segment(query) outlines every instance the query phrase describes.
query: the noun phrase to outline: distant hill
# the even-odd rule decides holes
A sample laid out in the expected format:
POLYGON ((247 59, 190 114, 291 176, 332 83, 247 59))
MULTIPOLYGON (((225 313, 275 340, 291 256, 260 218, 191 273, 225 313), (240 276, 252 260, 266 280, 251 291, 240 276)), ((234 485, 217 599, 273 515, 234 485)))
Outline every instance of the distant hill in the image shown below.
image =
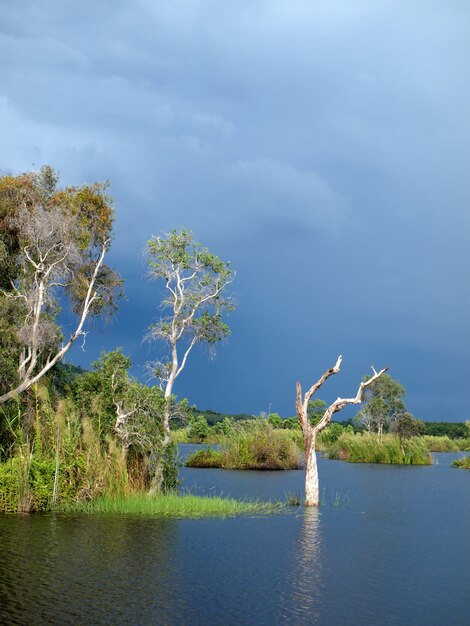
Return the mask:
POLYGON ((211 426, 218 422, 224 421, 224 418, 230 418, 235 421, 256 419, 255 416, 243 413, 239 414, 235 414, 223 413, 216 412, 209 409, 202 411, 196 408, 194 410, 194 414, 199 415, 203 415, 208 423, 211 426))

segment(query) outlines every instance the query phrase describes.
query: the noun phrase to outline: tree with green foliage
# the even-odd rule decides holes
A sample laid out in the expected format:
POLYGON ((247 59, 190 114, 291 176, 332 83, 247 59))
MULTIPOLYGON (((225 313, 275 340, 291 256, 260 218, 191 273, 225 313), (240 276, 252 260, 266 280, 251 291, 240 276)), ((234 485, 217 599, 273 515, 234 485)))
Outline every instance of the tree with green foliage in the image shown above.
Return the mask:
POLYGON ((166 344, 168 351, 164 358, 151 363, 152 372, 161 382, 164 392, 163 428, 165 437, 165 443, 169 442, 171 403, 174 383, 185 367, 189 354, 196 345, 205 345, 212 351, 218 342, 227 337, 230 332, 228 325, 223 321, 223 314, 234 309, 233 301, 224 294, 235 275, 228 262, 223 261, 194 239, 192 234, 184 229, 180 232, 174 231, 162 237, 153 237, 148 241, 146 250, 149 258, 149 272, 151 279, 164 280, 167 293, 160 306, 166 313, 161 319, 150 327, 148 335, 151 340, 160 340, 166 344))
POLYGON ((2 314, 0 348, 1 375, 0 405, 16 397, 36 383, 60 361, 78 338, 86 339, 85 322, 89 317, 113 313, 120 293, 121 278, 103 262, 110 243, 114 214, 106 184, 96 183, 79 187, 58 188, 58 176, 51 167, 47 166, 38 171, 0 178, 0 310, 2 314), (56 319, 63 303, 67 299, 77 317, 76 327, 66 338, 56 319))
POLYGON ((326 409, 326 402, 320 399, 316 399, 309 401, 307 411, 309 420, 312 425, 319 423, 323 416, 326 409))
POLYGON ((138 450, 144 457, 155 455, 161 445, 162 431, 162 417, 164 400, 162 391, 157 387, 147 387, 129 376, 128 372, 132 361, 118 349, 114 351, 102 354, 99 360, 93 363, 93 370, 77 377, 73 383, 73 389, 76 405, 82 415, 90 417, 102 440, 111 435, 117 438, 121 448, 123 460, 127 460, 128 451, 131 446, 138 450))
MULTIPOLYGON (((405 393, 405 389, 403 385, 388 374, 385 374, 368 386, 364 394, 365 403, 363 407, 356 416, 355 419, 358 423, 363 424, 368 432, 376 432, 380 441, 384 431, 388 430, 393 422, 397 420, 408 411, 403 400, 405 393)), ((371 377, 366 375, 362 381, 368 382, 371 377)))
POLYGON ((206 420, 203 414, 196 417, 190 417, 188 423, 188 438, 192 441, 196 441, 200 442, 205 441, 210 432, 211 429, 206 420))
POLYGON ((419 436, 424 434, 425 427, 423 422, 415 418, 408 412, 404 412, 396 419, 392 425, 391 430, 394 433, 399 437, 400 441, 414 437, 419 436))

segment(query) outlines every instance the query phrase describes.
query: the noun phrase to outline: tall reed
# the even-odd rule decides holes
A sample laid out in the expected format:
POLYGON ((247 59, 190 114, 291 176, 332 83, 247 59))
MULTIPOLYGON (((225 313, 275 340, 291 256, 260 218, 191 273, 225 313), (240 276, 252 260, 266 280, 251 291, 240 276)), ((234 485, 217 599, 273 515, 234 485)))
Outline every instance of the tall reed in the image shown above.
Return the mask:
POLYGON ((393 435, 383 435, 381 442, 375 435, 358 433, 356 434, 346 433, 341 435, 337 441, 331 445, 327 452, 327 456, 332 459, 339 459, 357 463, 407 464, 420 465, 432 464, 432 458, 423 438, 414 438, 401 440, 393 435))

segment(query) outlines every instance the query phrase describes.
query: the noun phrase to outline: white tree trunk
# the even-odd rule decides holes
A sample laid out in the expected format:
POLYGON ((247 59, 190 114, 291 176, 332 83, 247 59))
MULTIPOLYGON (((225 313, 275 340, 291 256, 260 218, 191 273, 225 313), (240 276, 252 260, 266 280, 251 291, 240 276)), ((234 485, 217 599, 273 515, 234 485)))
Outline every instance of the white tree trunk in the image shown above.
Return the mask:
POLYGON ((317 462, 315 446, 316 444, 316 436, 312 436, 309 443, 309 448, 306 452, 306 463, 305 486, 305 502, 306 506, 319 506, 319 484, 317 462))
POLYGON ((338 398, 328 407, 319 423, 314 426, 310 424, 308 417, 308 404, 312 396, 330 376, 339 372, 343 357, 339 355, 335 366, 326 371, 314 385, 302 396, 301 384, 297 381, 296 406, 297 417, 302 431, 306 456, 306 473, 305 484, 306 498, 305 502, 306 506, 319 506, 319 483, 315 445, 317 436, 331 421, 333 414, 339 411, 348 404, 360 404, 362 400, 363 389, 369 385, 386 372, 386 368, 377 373, 374 369, 374 374, 368 381, 360 383, 358 391, 354 398, 338 398))

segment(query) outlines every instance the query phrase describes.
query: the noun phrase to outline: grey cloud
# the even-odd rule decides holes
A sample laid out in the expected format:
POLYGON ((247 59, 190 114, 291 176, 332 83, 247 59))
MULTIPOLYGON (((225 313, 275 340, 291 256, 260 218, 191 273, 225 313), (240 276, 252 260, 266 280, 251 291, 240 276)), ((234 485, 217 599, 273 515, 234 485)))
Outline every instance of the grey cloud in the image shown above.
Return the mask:
MULTIPOLYGON (((95 357, 101 348, 128 345, 136 362, 146 358, 139 339, 153 316, 156 294, 144 279, 140 249, 151 234, 186 225, 239 270, 235 287, 241 306, 233 316, 234 334, 214 367, 196 359, 178 391, 207 406, 254 411, 272 401, 280 412, 291 412, 291 386, 296 377, 309 379, 336 357, 336 351, 346 352, 344 384, 351 386, 371 363, 391 365, 398 378, 405 369, 417 416, 440 416, 450 395, 466 397, 461 379, 456 390, 449 379, 441 395, 426 401, 420 380, 432 379, 468 351, 470 294, 466 269, 470 262, 468 235, 470 227, 468 165, 470 85, 467 79, 470 33, 469 7, 460 1, 422 3, 336 0, 327 2, 260 0, 223 3, 212 0, 65 2, 20 0, 0 5, 1 124, 0 169, 22 171, 49 161, 60 171, 65 184, 109 178, 117 207, 116 238, 111 260, 127 274, 130 299, 109 332, 98 336, 82 362, 95 357), (204 383, 209 376, 215 381, 210 390, 204 383), (259 374, 257 390, 249 384, 259 374)), ((458 367, 470 374, 462 359, 458 367)))

